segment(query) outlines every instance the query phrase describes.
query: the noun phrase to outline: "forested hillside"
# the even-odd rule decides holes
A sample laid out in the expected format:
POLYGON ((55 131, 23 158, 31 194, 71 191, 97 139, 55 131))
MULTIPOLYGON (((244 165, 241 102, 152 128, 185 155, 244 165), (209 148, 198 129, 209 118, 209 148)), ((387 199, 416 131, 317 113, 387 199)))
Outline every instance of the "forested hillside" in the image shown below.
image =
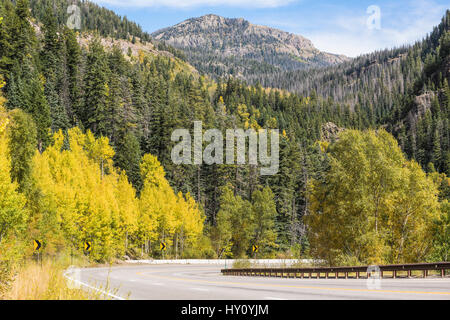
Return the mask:
MULTIPOLYGON (((136 25, 126 23, 97 6, 85 13, 84 32, 92 38, 86 45, 77 33, 63 24, 65 8, 62 4, 55 11, 50 1, 32 1, 32 12, 26 0, 0 0, 0 73, 4 80, 0 125, 1 181, 6 191, 0 195, 0 225, 8 225, 0 239, 43 238, 46 250, 52 254, 72 248, 81 252, 80 243, 89 239, 95 244, 92 256, 96 261, 109 261, 126 255, 160 257, 159 241, 166 241, 170 248, 166 254, 171 257, 252 257, 251 244, 261 245, 258 257, 323 257, 331 263, 406 262, 448 259, 448 226, 449 168, 449 12, 431 36, 413 47, 376 53, 339 66, 308 73, 289 73, 286 79, 299 87, 285 87, 299 93, 269 89, 230 77, 213 81, 192 71, 178 55, 161 55, 150 52, 127 56, 119 46, 106 47, 101 43, 105 36, 123 38, 133 42, 149 41, 136 25), (280 129, 280 169, 275 176, 260 176, 258 168, 252 165, 175 165, 171 159, 171 133, 178 128, 193 129, 193 121, 203 121, 203 129, 216 128, 223 131, 230 128, 280 129), (363 207, 370 223, 360 236, 370 248, 381 248, 382 253, 365 256, 355 253, 358 243, 344 251, 350 231, 333 244, 322 237, 330 223, 342 223, 337 219, 320 219, 321 212, 332 214, 347 209, 343 204, 355 203, 349 216, 358 214, 363 207), (392 210, 392 202, 419 216, 411 222, 411 238, 433 242, 414 257, 385 249, 407 238, 405 228, 398 222, 402 212, 392 210), (431 106, 417 112, 416 97, 428 93, 433 96, 431 106), (339 180, 361 183, 355 192, 339 193, 339 180), (374 227, 380 213, 383 217, 383 233, 374 227), (335 202, 323 198, 330 190, 337 194, 335 202), (422 168, 405 157, 397 144, 413 159, 417 159, 422 168), (384 183, 389 183, 390 193, 378 193, 384 183), (405 201, 416 196, 428 202, 405 201), (379 163, 367 165, 372 158, 381 159, 379 163), (396 135, 395 139, 380 127, 396 135), (320 206, 330 201, 326 210, 320 206), (333 245, 343 245, 338 252, 333 245), (375 247, 370 239, 378 241, 375 247), (316 249, 329 245, 322 251, 316 249)), ((161 43, 160 50, 173 50, 161 43)))
POLYGON ((384 126, 397 137, 403 150, 412 158, 417 160, 424 168, 431 162, 439 171, 449 174, 450 166, 449 88, 450 66, 449 47, 450 14, 448 10, 441 23, 423 40, 413 45, 390 50, 381 51, 359 57, 333 67, 303 71, 254 76, 251 82, 259 82, 264 86, 284 89, 305 96, 316 95, 338 103, 358 114, 366 114, 364 127, 370 123, 384 126))
POLYGON ((67 12, 70 5, 74 5, 78 7, 80 11, 80 32, 89 31, 96 31, 101 37, 112 37, 118 39, 130 39, 137 38, 144 42, 151 41, 151 36, 147 33, 142 31, 141 27, 133 21, 129 21, 126 17, 121 17, 112 11, 99 6, 91 2, 83 0, 68 1, 38 0, 30 0, 31 15, 37 20, 41 22, 45 21, 47 13, 47 9, 50 8, 54 14, 58 25, 65 25, 69 19, 69 17, 75 13, 75 10, 67 12))

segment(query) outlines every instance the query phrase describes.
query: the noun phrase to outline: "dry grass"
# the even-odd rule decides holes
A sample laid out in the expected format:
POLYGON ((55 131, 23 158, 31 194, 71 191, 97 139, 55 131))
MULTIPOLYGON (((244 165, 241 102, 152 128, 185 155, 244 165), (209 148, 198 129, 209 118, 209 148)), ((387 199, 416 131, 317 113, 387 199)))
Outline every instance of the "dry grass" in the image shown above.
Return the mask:
POLYGON ((63 266, 51 261, 46 261, 42 263, 30 262, 18 270, 11 285, 10 289, 2 298, 6 300, 85 300, 102 299, 98 294, 79 289, 69 289, 67 279, 63 276, 65 269, 63 266))

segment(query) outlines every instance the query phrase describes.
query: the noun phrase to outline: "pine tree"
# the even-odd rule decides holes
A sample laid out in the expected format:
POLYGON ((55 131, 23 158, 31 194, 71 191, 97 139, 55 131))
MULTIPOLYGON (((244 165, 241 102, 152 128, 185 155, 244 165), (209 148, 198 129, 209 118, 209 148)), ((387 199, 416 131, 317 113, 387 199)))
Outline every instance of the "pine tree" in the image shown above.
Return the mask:
POLYGON ((108 135, 108 126, 106 112, 108 107, 107 104, 107 99, 109 94, 108 81, 108 67, 105 53, 103 47, 97 38, 90 43, 88 52, 86 65, 85 86, 85 92, 84 111, 82 116, 82 120, 85 128, 89 128, 95 135, 108 135))
POLYGON ((52 128, 54 132, 60 129, 67 130, 69 126, 69 122, 66 109, 63 104, 62 98, 63 87, 62 89, 63 79, 63 44, 58 34, 57 21, 51 9, 47 8, 46 14, 43 27, 44 34, 43 47, 41 54, 41 60, 43 67, 43 73, 45 80, 45 93, 49 106, 52 118, 52 128))
POLYGON ((11 176, 12 180, 18 183, 20 192, 25 192, 30 191, 32 183, 31 175, 32 173, 32 159, 36 151, 37 133, 36 126, 31 116, 19 109, 17 109, 10 112, 11 123, 9 130, 9 143, 11 158, 11 176))
POLYGON ((142 180, 140 171, 141 153, 139 142, 135 135, 129 131, 124 133, 117 145, 116 155, 114 161, 116 166, 126 171, 127 175, 131 182, 138 192, 142 189, 142 180))
POLYGON ((80 74, 81 50, 77 41, 76 35, 74 31, 68 28, 64 28, 64 33, 66 52, 66 61, 67 75, 69 83, 70 113, 70 123, 74 126, 82 125, 82 120, 84 119, 83 112, 84 110, 82 96, 80 88, 81 84, 80 74))

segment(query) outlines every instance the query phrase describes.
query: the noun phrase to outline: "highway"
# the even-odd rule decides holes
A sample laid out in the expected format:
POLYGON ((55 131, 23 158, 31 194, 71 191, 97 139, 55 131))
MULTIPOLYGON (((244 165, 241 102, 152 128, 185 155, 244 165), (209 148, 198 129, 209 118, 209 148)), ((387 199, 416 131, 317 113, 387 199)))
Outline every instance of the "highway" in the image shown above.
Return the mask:
POLYGON ((343 300, 387 299, 406 300, 450 300, 450 278, 404 279, 382 279, 378 289, 368 289, 366 279, 297 279, 223 276, 219 271, 224 266, 196 265, 140 265, 136 266, 121 266, 109 268, 78 269, 78 282, 93 289, 103 290, 108 283, 110 298, 117 299, 144 300, 343 300))

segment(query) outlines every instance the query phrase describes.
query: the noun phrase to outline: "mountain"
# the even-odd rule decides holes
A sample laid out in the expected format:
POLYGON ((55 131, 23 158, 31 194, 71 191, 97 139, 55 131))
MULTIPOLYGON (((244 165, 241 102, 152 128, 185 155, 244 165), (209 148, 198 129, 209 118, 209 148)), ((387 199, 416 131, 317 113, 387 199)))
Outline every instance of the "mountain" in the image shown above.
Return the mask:
MULTIPOLYGON (((326 182, 332 158, 324 155, 320 139, 334 140, 333 135, 344 129, 385 129, 394 135, 403 151, 429 172, 450 173, 450 10, 427 38, 411 46, 381 51, 329 67, 284 71, 273 75, 257 69, 252 75, 267 76, 267 82, 253 86, 237 77, 212 81, 198 76, 183 61, 168 54, 172 47, 156 39, 145 40, 138 28, 134 29, 122 18, 100 8, 82 9, 86 16, 80 33, 66 28, 64 15, 70 2, 56 1, 35 1, 30 13, 27 0, 0 0, 0 106, 3 102, 14 124, 11 148, 4 143, 4 150, 9 149, 12 177, 5 176, 4 182, 14 181, 29 194, 31 225, 28 230, 35 230, 57 240, 52 246, 57 249, 63 242, 73 246, 74 239, 89 239, 97 233, 98 248, 105 247, 104 255, 140 256, 142 247, 159 258, 160 250, 150 248, 162 238, 175 241, 170 247, 182 257, 216 257, 223 254, 242 258, 255 237, 248 223, 255 221, 260 208, 269 208, 274 221, 266 229, 278 237, 273 250, 309 255, 311 244, 303 217, 311 212, 309 193, 310 181, 326 182), (254 165, 177 165, 172 160, 172 150, 177 143, 171 138, 175 129, 184 128, 193 130, 193 122, 202 120, 203 128, 215 128, 224 133, 228 128, 281 129, 278 175, 261 176, 254 165), (184 217, 180 192, 186 195, 192 213, 193 197, 205 215, 205 235, 194 241, 186 238, 188 231, 171 217, 184 217), (87 164, 86 179, 70 175, 73 163, 87 164), (149 192, 165 177, 179 198, 174 203, 164 182, 157 193, 149 192), (239 232, 235 238, 218 236, 220 230, 239 232), (135 202, 134 189, 125 186, 126 178, 132 183, 139 198, 149 202, 135 202), (98 185, 106 197, 92 197, 90 192, 98 185), (83 138, 81 131, 89 129, 99 142, 90 137, 83 138), (87 218, 94 218, 87 228, 76 223, 87 218), (269 186, 274 195, 263 196, 260 192, 269 186), (80 132, 72 139, 65 138, 69 132, 80 132), (124 187, 111 189, 106 185, 118 183, 124 187), (125 209, 118 212, 117 196, 125 209), (67 200, 67 194, 75 195, 73 204, 67 200), (267 89, 276 85, 289 91, 267 89), (132 213, 146 220, 133 220, 132 213), (224 229, 215 228, 225 220, 224 229), (188 247, 191 243, 199 244, 199 248, 188 247), (72 219, 68 225, 61 216, 72 219), (126 243, 130 245, 128 250, 120 247, 126 243), (49 133, 61 131, 56 137, 49 133)), ((233 70, 265 66, 270 70, 286 70, 281 63, 282 51, 295 46, 300 54, 312 54, 305 67, 314 66, 314 49, 308 40, 298 37, 272 39, 275 31, 260 27, 258 33, 233 32, 216 26, 216 33, 223 33, 225 37, 194 37, 195 31, 187 29, 184 38, 206 44, 185 51, 188 58, 199 57, 199 64, 208 65, 202 53, 226 52, 241 42, 240 49, 255 59, 216 53, 217 61, 210 55, 211 65, 222 65, 233 70), (265 56, 268 52, 270 46, 274 52, 272 60, 265 56)), ((413 195, 424 175, 417 170, 417 179, 405 180, 407 167, 396 174, 409 184, 413 195)), ((450 200, 449 184, 445 177, 441 184, 440 198, 450 200)), ((357 142, 358 151, 380 155, 357 142)), ((243 28, 245 21, 233 21, 243 28)), ((190 225, 191 218, 181 218, 190 225)), ((214 34, 215 26, 208 29, 214 34)))
POLYGON ((217 77, 231 75, 246 79, 252 75, 317 67, 329 66, 349 60, 347 57, 323 52, 314 47, 311 41, 301 36, 264 26, 255 25, 241 18, 232 19, 210 14, 197 18, 189 19, 174 26, 157 31, 152 34, 155 39, 163 41, 186 52, 188 60, 201 72, 217 77))

